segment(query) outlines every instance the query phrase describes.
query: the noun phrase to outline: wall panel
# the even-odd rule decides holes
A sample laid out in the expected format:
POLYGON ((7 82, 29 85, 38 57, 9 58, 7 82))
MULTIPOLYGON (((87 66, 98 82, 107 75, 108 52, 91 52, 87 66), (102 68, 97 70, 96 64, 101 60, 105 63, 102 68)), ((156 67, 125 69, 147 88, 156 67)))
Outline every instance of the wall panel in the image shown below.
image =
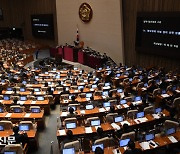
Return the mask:
POLYGON ((138 53, 135 51, 135 47, 136 27, 136 16, 137 12, 148 12, 153 11, 151 12, 162 11, 180 11, 180 1, 178 0, 123 0, 123 17, 124 37, 124 44, 125 58, 125 62, 127 65, 131 65, 150 66, 160 66, 164 67, 168 69, 174 69, 180 66, 180 57, 179 60, 175 59, 170 59, 167 57, 163 57, 155 55, 146 54, 138 53))

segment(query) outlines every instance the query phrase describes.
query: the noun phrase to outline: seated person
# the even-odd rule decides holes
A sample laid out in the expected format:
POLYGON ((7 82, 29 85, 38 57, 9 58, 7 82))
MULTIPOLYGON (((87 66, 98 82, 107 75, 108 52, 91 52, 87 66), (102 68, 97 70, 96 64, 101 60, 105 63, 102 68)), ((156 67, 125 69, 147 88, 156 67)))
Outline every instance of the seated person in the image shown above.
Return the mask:
POLYGON ((104 150, 102 148, 98 147, 96 147, 95 152, 95 154, 104 154, 104 150))
POLYGON ((129 149, 125 150, 124 154, 141 154, 142 152, 142 150, 137 148, 135 148, 135 143, 134 142, 130 140, 128 143, 128 148, 129 149))
POLYGON ((132 131, 128 124, 125 123, 125 125, 124 123, 122 129, 118 130, 117 129, 116 136, 119 138, 121 138, 122 134, 127 133, 132 131))
POLYGON ((53 90, 52 92, 51 87, 48 87, 47 90, 47 94, 49 95, 53 95, 53 90))
POLYGON ((90 103, 94 105, 94 107, 97 107, 101 104, 97 102, 99 101, 95 101, 93 96, 91 96, 90 99, 90 103))
POLYGON ((71 98, 71 103, 73 104, 77 104, 79 102, 75 100, 77 98, 73 95, 71 98))
POLYGON ((66 90, 66 87, 63 87, 63 92, 62 90, 61 95, 64 94, 69 94, 69 90, 66 90))
POLYGON ((107 96, 106 101, 108 101, 114 99, 113 97, 113 93, 111 92, 109 92, 108 97, 107 96))
POLYGON ((77 113, 75 113, 73 108, 71 106, 69 109, 69 114, 68 112, 67 117, 76 117, 77 113))
POLYGON ((114 106, 110 106, 109 114, 110 113, 115 113, 115 107, 114 106))
POLYGON ((100 139, 106 137, 107 137, 107 136, 101 127, 98 127, 97 130, 97 135, 95 135, 93 140, 96 141, 94 140, 100 139))
POLYGON ((61 149, 63 149, 65 144, 76 140, 78 139, 73 136, 73 132, 71 130, 67 130, 66 135, 67 133, 67 137, 61 142, 61 149))
POLYGON ((15 137, 16 143, 17 144, 23 143, 22 144, 24 147, 25 143, 28 143, 28 138, 27 133, 21 132, 20 134, 19 132, 19 128, 20 127, 16 126, 14 127, 13 128, 13 132, 14 132, 13 136, 15 137))

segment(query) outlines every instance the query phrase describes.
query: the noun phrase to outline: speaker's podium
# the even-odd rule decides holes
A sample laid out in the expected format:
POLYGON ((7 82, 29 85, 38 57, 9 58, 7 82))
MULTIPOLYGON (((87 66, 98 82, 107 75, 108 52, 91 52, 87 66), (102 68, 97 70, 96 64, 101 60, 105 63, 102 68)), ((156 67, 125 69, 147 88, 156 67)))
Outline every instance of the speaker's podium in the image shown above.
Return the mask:
POLYGON ((77 62, 78 60, 78 53, 79 49, 77 48, 75 48, 67 47, 65 45, 64 50, 64 54, 63 58, 66 60, 74 62, 77 62))

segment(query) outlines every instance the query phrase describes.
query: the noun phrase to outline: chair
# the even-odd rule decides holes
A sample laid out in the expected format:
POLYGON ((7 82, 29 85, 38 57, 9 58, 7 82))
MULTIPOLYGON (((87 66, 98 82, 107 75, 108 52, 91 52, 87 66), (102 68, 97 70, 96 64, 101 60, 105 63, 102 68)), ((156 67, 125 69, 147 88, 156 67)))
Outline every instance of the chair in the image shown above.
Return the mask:
POLYGON ((172 89, 172 85, 169 85, 166 89, 166 91, 171 91, 172 89))
POLYGON ((138 110, 129 110, 127 113, 127 117, 131 119, 134 119, 136 114, 138 113, 138 110))
POLYGON ((112 89, 108 91, 110 92, 109 93, 115 94, 116 92, 117 94, 117 89, 112 89))
POLYGON ((102 96, 102 91, 96 91, 95 93, 94 91, 94 96, 102 96))
POLYGON ((57 92, 58 91, 62 91, 61 92, 63 91, 63 87, 56 87, 57 92))
POLYGON ((123 140, 121 139, 125 139, 130 138, 133 142, 135 139, 135 132, 133 131, 131 132, 130 132, 122 134, 122 135, 120 139, 123 140))
POLYGON ((114 117, 118 115, 118 113, 108 113, 106 116, 106 121, 110 123, 114 122, 114 117))
POLYGON ((4 151, 13 151, 17 153, 15 154, 26 154, 28 150, 27 144, 26 143, 24 147, 21 146, 21 144, 8 144, 10 145, 6 145, 4 149, 4 151))
POLYGON ((179 127, 179 123, 174 121, 168 120, 167 119, 164 123, 164 129, 166 130, 173 127, 173 128, 177 129, 179 127))
POLYGON ((152 106, 147 106, 149 107, 145 107, 144 110, 145 115, 148 114, 153 114, 154 112, 154 107, 152 106))
POLYGON ((138 91, 139 89, 144 87, 144 83, 142 82, 141 82, 136 85, 138 86, 133 86, 132 89, 134 91, 138 91))
POLYGON ((132 102, 133 98, 132 100, 132 97, 125 97, 124 99, 128 102, 132 102))
POLYGON ((61 100, 68 100, 69 98, 69 94, 62 94, 61 96, 61 100))
POLYGON ((77 90, 78 88, 78 86, 71 86, 72 91, 73 90, 77 90))
POLYGON ((70 142, 64 144, 64 148, 75 148, 75 151, 79 151, 80 147, 80 144, 78 140, 70 142))
POLYGON ((111 103, 110 104, 111 106, 116 105, 117 105, 117 100, 116 99, 112 99, 112 100, 107 101, 111 103))
POLYGON ((54 104, 54 100, 52 95, 46 95, 45 98, 47 98, 49 101, 50 105, 53 105, 54 104))
POLYGON ((0 123, 0 125, 3 125, 4 126, 4 130, 12 130, 13 128, 13 123, 10 121, 5 120, 1 120, 0 123))
POLYGON ((94 144, 103 144, 105 148, 106 147, 110 147, 114 145, 114 143, 113 145, 114 141, 112 137, 106 137, 99 139, 95 140, 94 144))
POLYGON ((86 93, 82 93, 78 94, 78 96, 82 98, 86 98, 86 93))
POLYGON ((138 76, 134 76, 133 79, 134 80, 138 80, 140 78, 138 76))
POLYGON ((175 107, 177 111, 177 116, 179 119, 180 115, 180 97, 176 98, 173 100, 173 107, 175 107))

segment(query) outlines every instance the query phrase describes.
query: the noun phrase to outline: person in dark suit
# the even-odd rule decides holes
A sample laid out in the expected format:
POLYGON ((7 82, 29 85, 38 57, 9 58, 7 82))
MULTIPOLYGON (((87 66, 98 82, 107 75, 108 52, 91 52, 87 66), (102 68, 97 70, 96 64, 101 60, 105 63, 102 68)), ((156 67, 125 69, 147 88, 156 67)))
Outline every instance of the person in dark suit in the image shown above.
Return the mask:
POLYGON ((95 154, 104 154, 104 150, 102 148, 98 147, 96 147, 95 152, 95 154))
POLYGON ((137 148, 135 148, 135 143, 134 142, 130 140, 128 143, 128 148, 129 149, 125 150, 124 154, 142 154, 142 150, 137 148))
POLYGON ((24 132, 20 133, 19 132, 19 127, 17 126, 16 125, 13 129, 14 135, 13 135, 15 138, 16 144, 18 144, 22 143, 23 147, 25 144, 26 143, 28 143, 28 138, 27 133, 22 133, 24 132))
POLYGON ((69 113, 67 115, 68 119, 70 117, 76 117, 77 113, 75 113, 73 108, 71 106, 69 109, 69 113))

